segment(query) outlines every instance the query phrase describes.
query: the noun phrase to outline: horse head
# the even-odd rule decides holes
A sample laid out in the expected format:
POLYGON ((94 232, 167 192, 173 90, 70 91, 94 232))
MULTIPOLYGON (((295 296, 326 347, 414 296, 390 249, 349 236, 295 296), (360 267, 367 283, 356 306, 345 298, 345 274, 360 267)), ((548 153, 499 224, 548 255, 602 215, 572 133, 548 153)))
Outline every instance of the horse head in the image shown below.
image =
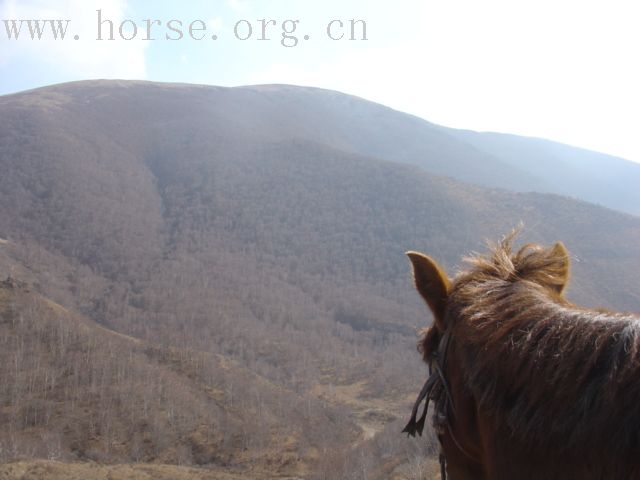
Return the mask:
POLYGON ((492 470, 496 453, 494 449, 496 432, 489 416, 483 412, 483 400, 469 385, 469 364, 477 361, 469 355, 473 350, 461 345, 460 337, 464 337, 463 343, 475 336, 475 323, 486 322, 486 318, 476 314, 481 303, 495 301, 485 293, 494 284, 496 288, 509 284, 519 283, 533 289, 538 289, 558 303, 564 302, 563 294, 569 278, 569 255, 561 242, 547 248, 527 244, 514 254, 510 249, 514 232, 493 248, 490 255, 468 258, 471 268, 450 279, 441 265, 434 259, 421 253, 411 251, 407 253, 413 267, 415 286, 433 315, 433 322, 424 330, 418 347, 430 369, 430 376, 414 408, 412 419, 404 430, 411 435, 421 433, 429 401, 433 401, 434 407, 432 422, 441 446, 441 465, 443 478, 448 474, 453 480, 494 478, 492 470), (417 411, 422 399, 426 402, 421 420, 416 420, 417 411))

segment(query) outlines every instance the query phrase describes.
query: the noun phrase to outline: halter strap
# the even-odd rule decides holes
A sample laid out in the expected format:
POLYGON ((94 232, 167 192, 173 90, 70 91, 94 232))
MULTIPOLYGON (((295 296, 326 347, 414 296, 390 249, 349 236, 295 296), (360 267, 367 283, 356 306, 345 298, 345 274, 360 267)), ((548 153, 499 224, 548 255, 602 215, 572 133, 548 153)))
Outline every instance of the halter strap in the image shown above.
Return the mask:
MULTIPOLYGON (((452 332, 448 328, 441 337, 436 351, 432 356, 429 367, 429 375, 414 404, 411 417, 402 432, 414 437, 417 432, 421 437, 430 401, 441 405, 443 412, 437 412, 438 416, 437 420, 443 423, 436 426, 442 434, 442 428, 445 423, 449 435, 458 449, 471 460, 476 460, 461 446, 452 430, 449 417, 449 412, 455 418, 455 409, 450 389, 444 373, 446 366, 447 354, 452 332), (422 401, 426 402, 420 419, 416 421, 419 408, 422 401), (444 399, 440 398, 444 391, 444 399)), ((446 480, 446 459, 441 443, 439 458, 441 478, 446 480)))
POLYGON ((452 413, 456 414, 453 407, 453 402, 443 370, 446 365, 446 360, 451 331, 447 330, 442 336, 439 342, 437 351, 434 354, 429 366, 429 375, 418 396, 414 404, 410 420, 402 432, 414 437, 417 432, 421 437, 423 430, 430 400, 435 402, 434 395, 434 387, 439 384, 444 389, 447 401, 451 408, 452 413), (420 419, 416 420, 419 407, 423 400, 426 402, 420 419), (440 357, 442 360, 442 368, 440 365, 440 357))
POLYGON ((441 448, 439 455, 440 471, 442 480, 446 480, 447 478, 446 463, 446 458, 441 448))

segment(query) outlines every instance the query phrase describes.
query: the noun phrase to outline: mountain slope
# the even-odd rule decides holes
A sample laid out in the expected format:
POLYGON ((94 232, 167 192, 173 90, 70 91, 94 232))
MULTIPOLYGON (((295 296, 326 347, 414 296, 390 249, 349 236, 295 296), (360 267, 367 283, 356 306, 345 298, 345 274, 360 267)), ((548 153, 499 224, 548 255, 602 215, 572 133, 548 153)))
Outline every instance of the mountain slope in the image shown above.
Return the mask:
MULTIPOLYGON (((167 123, 177 122, 189 115, 189 104, 195 117, 205 112, 208 123, 216 126, 216 138, 233 140, 240 136, 252 142, 277 141, 294 138, 317 142, 351 153, 419 166, 432 173, 449 176, 469 183, 518 191, 539 191, 571 196, 634 214, 640 213, 640 200, 635 186, 640 179, 640 166, 621 159, 549 141, 506 135, 470 132, 441 127, 417 118, 359 98, 321 89, 275 85, 228 88, 148 84, 144 95, 139 90, 141 84, 133 82, 122 83, 120 93, 115 94, 113 81, 104 83, 82 82, 32 91, 28 101, 20 94, 3 97, 3 110, 8 113, 22 102, 41 103, 51 110, 74 96, 76 108, 82 109, 85 115, 98 107, 106 115, 120 108, 134 92, 140 101, 147 97, 144 108, 129 112, 132 123, 148 122, 156 115, 174 115, 167 123), (150 105, 151 98, 158 89, 173 91, 172 101, 150 105), (103 93, 95 94, 93 87, 103 88, 103 93)), ((114 130, 130 137, 133 130, 114 130)), ((208 131, 204 123, 199 130, 208 131)))
POLYGON ((312 451, 350 436, 356 439, 357 428, 336 410, 278 388, 270 382, 247 371, 225 358, 191 350, 153 345, 106 329, 31 291, 15 280, 0 281, 0 366, 3 431, 0 435, 0 460, 6 460, 8 456, 34 456, 48 459, 162 463, 231 466, 238 472, 261 478, 260 472, 285 475, 305 472, 314 462, 312 451), (328 430, 323 439, 314 435, 320 430, 310 422, 318 422, 328 430), (260 424, 256 424, 254 415, 260 415, 260 424), (237 467, 249 463, 252 469, 237 467))
POLYGON ((480 133, 468 131, 447 129, 449 133, 482 151, 493 156, 538 178, 543 179, 545 184, 534 190, 571 196, 637 215, 640 213, 640 165, 615 157, 546 140, 494 133, 480 133))

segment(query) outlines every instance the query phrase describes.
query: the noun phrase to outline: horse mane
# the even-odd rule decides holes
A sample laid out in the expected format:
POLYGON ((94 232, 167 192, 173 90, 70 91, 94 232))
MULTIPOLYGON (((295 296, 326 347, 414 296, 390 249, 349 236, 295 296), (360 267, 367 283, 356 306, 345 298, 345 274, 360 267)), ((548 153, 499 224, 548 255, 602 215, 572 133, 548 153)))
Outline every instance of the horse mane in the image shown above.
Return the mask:
MULTIPOLYGON (((640 317, 629 314, 583 309, 568 302, 562 294, 568 275, 568 255, 561 243, 549 249, 529 243, 516 251, 512 250, 513 233, 492 248, 489 253, 468 258, 470 269, 459 274, 453 281, 448 302, 445 324, 453 328, 453 336, 460 351, 467 384, 480 406, 501 429, 528 446, 554 454, 572 452, 578 456, 586 448, 618 457, 637 455, 640 443, 640 317)), ((433 348, 433 337, 426 334, 422 346, 426 357, 433 348)))

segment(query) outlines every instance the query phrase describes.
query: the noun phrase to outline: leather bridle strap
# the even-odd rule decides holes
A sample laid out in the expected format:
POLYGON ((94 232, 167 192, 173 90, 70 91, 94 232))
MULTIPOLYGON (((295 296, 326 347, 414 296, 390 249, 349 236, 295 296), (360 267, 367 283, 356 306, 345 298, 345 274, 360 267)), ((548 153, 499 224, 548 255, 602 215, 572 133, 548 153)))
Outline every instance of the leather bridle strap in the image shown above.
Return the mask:
POLYGON ((446 480, 447 478, 446 463, 446 459, 444 454, 441 448, 441 451, 439 455, 440 471, 441 475, 441 480, 446 480))
POLYGON ((440 383, 444 389, 447 400, 453 413, 453 401, 444 374, 443 370, 446 364, 446 357, 451 333, 447 330, 442 336, 438 345, 438 348, 430 362, 429 369, 429 376, 425 382, 414 404, 411 417, 408 423, 405 427, 402 432, 414 437, 417 432, 421 436, 423 431, 429 404, 433 399, 432 393, 436 384, 440 383), (420 419, 416 421, 419 408, 423 400, 426 402, 420 419), (442 361, 442 368, 440 364, 440 358, 442 361))
MULTIPOLYGON (((455 418, 455 412, 453 400, 444 372, 446 366, 447 354, 451 336, 450 330, 446 330, 440 339, 437 350, 432 356, 429 367, 429 375, 418 396, 414 404, 410 420, 402 432, 414 437, 417 432, 421 436, 423 431, 430 400, 431 401, 437 401, 433 398, 434 388, 439 383, 446 399, 443 407, 445 412, 437 412, 442 416, 442 420, 446 425, 449 435, 457 448, 466 456, 472 460, 474 459, 461 445, 458 441, 452 430, 448 415, 449 411, 455 418), (420 419, 416 421, 419 408, 422 401, 426 402, 420 419)), ((446 460, 441 443, 439 458, 441 476, 442 480, 446 480, 447 476, 446 467, 446 460)))
POLYGON ((406 433, 414 438, 417 432, 421 436, 423 431, 427 413, 429 401, 431 400, 431 394, 438 379, 437 375, 430 374, 422 388, 414 404, 410 420, 401 433, 406 433), (424 408, 421 416, 419 420, 416 420, 418 411, 421 403, 426 399, 424 408))

